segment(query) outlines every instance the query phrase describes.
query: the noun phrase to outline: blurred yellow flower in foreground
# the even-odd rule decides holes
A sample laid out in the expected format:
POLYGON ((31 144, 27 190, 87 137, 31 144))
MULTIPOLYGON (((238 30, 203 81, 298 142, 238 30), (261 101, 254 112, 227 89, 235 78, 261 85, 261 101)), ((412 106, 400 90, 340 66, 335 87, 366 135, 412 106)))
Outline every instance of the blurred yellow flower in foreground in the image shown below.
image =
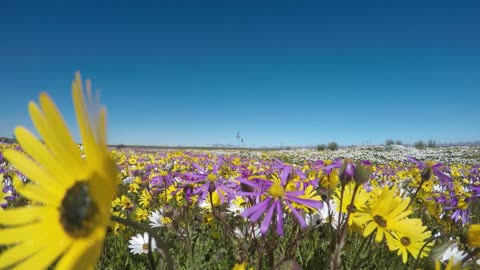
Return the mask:
POLYGON ((116 165, 110 158, 106 144, 106 109, 92 102, 90 81, 86 85, 88 105, 86 101, 80 76, 78 72, 72 86, 72 94, 74 106, 85 154, 83 159, 78 146, 74 141, 56 105, 46 93, 40 93, 39 106, 33 102, 29 102, 29 112, 34 125, 42 140, 38 140, 29 130, 20 126, 15 128, 15 135, 25 153, 12 149, 4 150, 4 157, 34 183, 24 183, 17 178, 15 182, 17 191, 26 198, 39 203, 28 207, 10 209, 0 214, 0 223, 3 227, 0 231, 0 245, 10 245, 9 249, 0 255, 0 268, 12 267, 26 269, 43 269, 56 262, 56 269, 93 269, 101 252, 107 228, 110 224, 111 202, 116 193, 116 165))

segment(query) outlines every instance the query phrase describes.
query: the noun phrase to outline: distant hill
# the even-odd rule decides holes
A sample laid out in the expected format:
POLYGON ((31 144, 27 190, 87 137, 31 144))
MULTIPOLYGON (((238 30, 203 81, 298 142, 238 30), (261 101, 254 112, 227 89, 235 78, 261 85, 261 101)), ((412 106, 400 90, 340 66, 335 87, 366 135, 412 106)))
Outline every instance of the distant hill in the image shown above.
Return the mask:
POLYGON ((473 141, 471 142, 465 142, 449 143, 443 143, 437 144, 440 146, 447 146, 445 147, 452 146, 480 146, 480 141, 473 141))

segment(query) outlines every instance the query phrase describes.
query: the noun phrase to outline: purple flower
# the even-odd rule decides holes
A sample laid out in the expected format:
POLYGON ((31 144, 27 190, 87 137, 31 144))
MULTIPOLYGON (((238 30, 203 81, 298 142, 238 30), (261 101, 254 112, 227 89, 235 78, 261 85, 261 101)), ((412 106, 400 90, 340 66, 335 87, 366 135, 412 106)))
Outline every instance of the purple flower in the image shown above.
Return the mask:
POLYGON ((223 163, 223 159, 219 159, 217 163, 213 167, 212 171, 208 173, 208 170, 201 168, 196 162, 191 164, 197 169, 198 173, 187 173, 184 175, 190 177, 193 179, 192 183, 199 183, 204 182, 199 186, 195 187, 193 194, 195 195, 199 194, 203 199, 207 192, 213 193, 211 192, 217 191, 219 196, 222 203, 225 202, 225 196, 227 196, 227 200, 230 201, 234 195, 232 191, 236 184, 230 180, 224 179, 219 175, 219 169, 223 163))
POLYGON ((332 170, 337 169, 342 167, 343 163, 344 162, 340 159, 337 159, 334 161, 329 165, 325 166, 324 170, 325 174, 329 175, 330 174, 332 170))
POLYGON ((254 190, 250 192, 238 192, 239 195, 252 196, 256 196, 257 199, 264 197, 263 201, 259 201, 254 205, 243 212, 241 216, 245 218, 249 218, 251 222, 257 222, 265 213, 265 216, 260 226, 260 232, 264 235, 266 234, 274 217, 276 218, 276 230, 278 235, 283 235, 284 233, 283 227, 284 217, 283 208, 286 206, 292 213, 300 225, 302 229, 306 229, 307 225, 303 217, 297 209, 291 204, 294 203, 317 209, 322 208, 322 202, 315 200, 301 198, 301 196, 305 194, 303 190, 297 191, 286 191, 285 188, 287 183, 287 179, 293 169, 289 166, 285 166, 281 172, 279 178, 274 176, 274 181, 270 181, 261 179, 256 179, 257 183, 243 179, 237 179, 243 184, 250 186, 254 190))
POLYGON ((162 171, 159 172, 158 175, 154 176, 150 179, 150 185, 153 187, 161 187, 166 188, 172 184, 173 182, 173 176, 171 173, 162 170, 162 171))
POLYGON ((431 167, 433 169, 439 168, 444 164, 440 163, 438 163, 431 165, 433 164, 424 163, 418 160, 411 156, 407 156, 406 159, 414 163, 418 166, 419 169, 425 169, 427 167, 431 167))

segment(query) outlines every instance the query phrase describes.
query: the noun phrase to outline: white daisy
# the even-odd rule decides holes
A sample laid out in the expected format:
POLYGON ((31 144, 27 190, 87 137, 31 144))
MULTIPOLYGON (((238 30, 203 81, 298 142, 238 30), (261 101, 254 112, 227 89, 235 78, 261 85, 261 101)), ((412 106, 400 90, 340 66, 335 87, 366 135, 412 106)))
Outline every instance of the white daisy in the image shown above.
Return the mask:
POLYGON ((443 254, 442 258, 440 259, 444 262, 445 262, 449 261, 453 256, 453 265, 455 265, 461 262, 467 255, 466 253, 458 248, 457 244, 454 243, 447 248, 443 254))
POLYGON ((125 177, 122 181, 122 182, 124 185, 128 185, 132 183, 133 183, 133 182, 135 178, 132 176, 129 176, 125 177))
POLYGON ((330 205, 330 213, 328 210, 329 207, 325 204, 322 208, 318 209, 317 208, 318 213, 308 214, 306 217, 306 221, 309 226, 315 228, 319 226, 321 224, 330 223, 334 229, 338 229, 338 220, 337 222, 338 212, 334 209, 336 209, 335 203, 331 199, 329 203, 330 205))
MULTIPOLYGON (((149 249, 149 245, 148 244, 149 240, 149 236, 147 232, 145 232, 142 237, 142 235, 140 234, 136 234, 138 235, 132 237, 129 241, 130 245, 128 247, 130 248, 130 252, 133 254, 140 254, 144 253, 147 254, 149 249)), ((157 248, 156 244, 155 239, 152 239, 151 242, 152 246, 152 250, 156 249, 157 248)))
POLYGON ((245 208, 240 206, 232 201, 233 202, 230 202, 227 208, 228 211, 234 214, 234 216, 239 216, 240 214, 245 208))
POLYGON ((166 226, 165 225, 163 222, 163 214, 158 210, 154 211, 153 211, 149 217, 150 225, 153 228, 166 226))
POLYGON ((198 203, 198 207, 202 209, 202 210, 206 210, 211 209, 211 205, 206 199, 202 201, 203 202, 198 203))
MULTIPOLYGON (((247 238, 251 233, 251 229, 250 224, 244 224, 241 229, 237 227, 234 232, 236 236, 243 239, 247 234, 247 238), (248 230, 247 228, 248 226, 248 230)), ((253 229, 254 229, 254 233, 256 238, 262 237, 261 236, 260 227, 256 225, 255 225, 253 229)))
POLYGON ((305 220, 307 224, 310 228, 316 228, 322 224, 324 219, 322 217, 319 213, 314 213, 312 214, 307 214, 305 218, 305 220))

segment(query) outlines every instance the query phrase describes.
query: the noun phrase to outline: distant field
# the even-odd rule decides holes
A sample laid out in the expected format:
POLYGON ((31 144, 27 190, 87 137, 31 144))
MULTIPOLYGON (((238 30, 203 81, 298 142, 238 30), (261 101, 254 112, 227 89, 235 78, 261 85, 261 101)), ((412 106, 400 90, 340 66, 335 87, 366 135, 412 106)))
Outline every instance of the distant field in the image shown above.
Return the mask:
MULTIPOLYGON (((152 269, 165 267, 165 259, 159 251, 159 246, 148 256, 150 234, 169 244, 168 256, 176 269, 298 269, 327 269, 333 261, 339 260, 347 269, 409 269, 414 265, 421 269, 433 267, 435 261, 447 263, 451 256, 465 258, 470 254, 474 255, 479 251, 465 240, 465 234, 470 225, 480 223, 480 207, 477 200, 480 196, 480 147, 440 147, 420 150, 413 147, 393 146, 352 147, 320 151, 312 149, 278 150, 209 147, 187 147, 111 146, 111 154, 118 167, 118 194, 111 204, 112 214, 143 225, 133 229, 115 221, 111 224, 97 269, 152 269)), ((3 209, 33 204, 18 194, 12 177, 19 173, 5 160, 0 160, 3 189, 3 209)), ((468 259, 463 263, 470 268, 480 267, 475 259, 468 259)), ((0 149, 17 146, 9 144, 0 144, 0 149)), ((24 182, 29 179, 20 175, 24 182)))

